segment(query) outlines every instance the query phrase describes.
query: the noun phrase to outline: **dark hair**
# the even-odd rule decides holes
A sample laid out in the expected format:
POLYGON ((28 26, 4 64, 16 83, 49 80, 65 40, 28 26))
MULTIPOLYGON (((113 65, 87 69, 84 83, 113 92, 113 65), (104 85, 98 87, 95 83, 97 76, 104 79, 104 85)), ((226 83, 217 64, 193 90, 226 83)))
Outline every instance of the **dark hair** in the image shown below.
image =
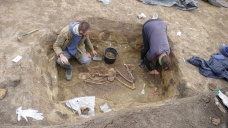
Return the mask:
POLYGON ((169 56, 167 55, 163 57, 162 58, 162 68, 165 70, 170 70, 171 66, 171 61, 169 56))
POLYGON ((79 28, 78 28, 80 32, 81 30, 84 34, 87 30, 90 30, 90 26, 88 22, 82 22, 79 24, 79 28))

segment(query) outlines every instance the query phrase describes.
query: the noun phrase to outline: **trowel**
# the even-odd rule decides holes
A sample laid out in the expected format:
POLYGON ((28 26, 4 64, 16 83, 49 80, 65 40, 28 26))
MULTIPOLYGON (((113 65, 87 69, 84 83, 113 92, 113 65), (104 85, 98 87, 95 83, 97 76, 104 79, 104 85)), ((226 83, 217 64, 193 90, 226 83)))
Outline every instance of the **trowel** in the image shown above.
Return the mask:
POLYGON ((141 95, 145 94, 145 85, 144 83, 143 88, 141 92, 141 95))
POLYGON ((18 35, 17 38, 18 41, 21 42, 21 39, 19 39, 25 36, 27 36, 39 30, 40 29, 36 29, 36 30, 31 31, 27 33, 21 34, 23 35, 18 35))
POLYGON ((93 59, 91 60, 98 61, 102 60, 102 58, 98 56, 95 56, 91 58, 93 59))

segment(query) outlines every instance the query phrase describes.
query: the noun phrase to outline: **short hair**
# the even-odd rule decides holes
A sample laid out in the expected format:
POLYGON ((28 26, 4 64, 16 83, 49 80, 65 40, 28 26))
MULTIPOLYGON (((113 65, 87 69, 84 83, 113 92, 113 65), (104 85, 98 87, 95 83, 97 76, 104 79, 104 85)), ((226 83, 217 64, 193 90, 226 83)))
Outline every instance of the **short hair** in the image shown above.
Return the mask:
POLYGON ((88 30, 90 30, 90 24, 87 22, 81 22, 79 25, 79 31, 82 31, 84 33, 88 30))
POLYGON ((167 55, 165 56, 163 56, 162 59, 162 68, 165 70, 170 70, 171 66, 171 60, 169 56, 167 55))

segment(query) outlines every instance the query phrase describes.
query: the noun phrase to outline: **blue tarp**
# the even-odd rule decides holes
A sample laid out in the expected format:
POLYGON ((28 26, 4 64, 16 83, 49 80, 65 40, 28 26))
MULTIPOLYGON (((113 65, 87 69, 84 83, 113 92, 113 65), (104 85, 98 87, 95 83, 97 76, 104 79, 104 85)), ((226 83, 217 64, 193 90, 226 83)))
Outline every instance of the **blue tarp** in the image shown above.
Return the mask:
MULTIPOLYGON (((139 0, 142 2, 146 4, 150 4, 154 5, 165 6, 177 8, 181 10, 186 10, 186 11, 190 10, 194 10, 194 9, 198 8, 197 5, 199 1, 200 0, 139 0)), ((218 0, 202 0, 216 6, 223 7, 228 7, 222 3, 218 0)))
POLYGON ((163 6, 165 6, 172 7, 170 6, 183 10, 192 10, 197 8, 197 4, 199 0, 141 0, 143 3, 148 4, 163 6))

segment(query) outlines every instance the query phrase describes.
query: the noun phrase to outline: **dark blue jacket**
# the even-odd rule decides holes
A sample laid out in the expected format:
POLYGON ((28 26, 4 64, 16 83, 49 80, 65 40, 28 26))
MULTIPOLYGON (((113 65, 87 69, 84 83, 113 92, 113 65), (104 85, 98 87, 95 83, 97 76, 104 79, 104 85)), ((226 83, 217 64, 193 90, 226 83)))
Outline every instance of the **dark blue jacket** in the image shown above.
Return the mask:
POLYGON ((216 58, 215 55, 221 55, 217 53, 218 54, 213 54, 210 59, 211 60, 207 61, 199 57, 193 57, 187 60, 190 63, 198 67, 199 67, 199 71, 201 75, 212 78, 221 78, 226 80, 227 82, 228 80, 228 59, 226 58, 220 59, 222 58, 216 58))

